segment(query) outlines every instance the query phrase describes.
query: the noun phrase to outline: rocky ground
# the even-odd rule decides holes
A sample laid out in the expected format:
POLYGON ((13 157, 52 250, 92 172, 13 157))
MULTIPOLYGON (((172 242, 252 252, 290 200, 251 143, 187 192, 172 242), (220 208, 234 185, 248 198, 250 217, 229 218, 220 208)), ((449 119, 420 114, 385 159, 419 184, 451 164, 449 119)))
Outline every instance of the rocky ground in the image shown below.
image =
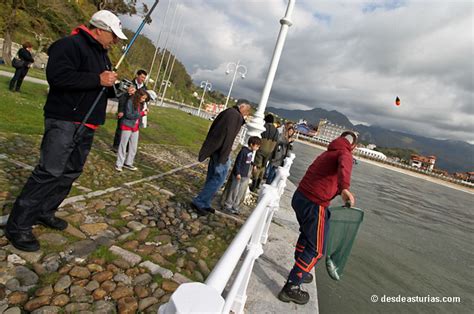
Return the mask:
MULTIPOLYGON (((61 232, 38 226, 34 228, 34 233, 40 240, 41 248, 39 252, 27 253, 16 250, 8 242, 0 228, 0 313, 145 313, 156 313, 159 306, 167 301, 174 290, 182 283, 190 281, 204 281, 242 224, 242 219, 223 214, 199 217, 189 208, 189 202, 204 182, 206 165, 196 163, 196 156, 182 147, 153 145, 141 145, 136 161, 139 171, 133 172, 125 170, 120 174, 114 170, 115 155, 104 141, 97 137, 83 174, 56 215, 70 222, 68 228, 61 232)), ((0 221, 4 223, 15 199, 39 157, 40 137, 0 133, 0 221)))

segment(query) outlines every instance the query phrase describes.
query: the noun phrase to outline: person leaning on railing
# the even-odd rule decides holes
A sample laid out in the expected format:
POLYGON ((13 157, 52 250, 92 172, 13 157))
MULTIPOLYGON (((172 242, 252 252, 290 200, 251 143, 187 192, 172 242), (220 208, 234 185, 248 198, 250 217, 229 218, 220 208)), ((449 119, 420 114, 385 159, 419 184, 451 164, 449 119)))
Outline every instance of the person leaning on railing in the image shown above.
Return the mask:
POLYGON ((301 283, 311 283, 314 277, 309 273, 325 253, 325 240, 328 229, 328 208, 330 201, 339 194, 348 206, 354 206, 355 198, 349 190, 353 163, 352 151, 357 145, 357 135, 349 130, 330 143, 326 152, 322 154, 310 165, 293 196, 292 203, 300 228, 300 233, 295 250, 295 263, 284 286, 278 296, 281 301, 288 302, 292 301, 298 304, 306 304, 309 300, 309 294, 301 289, 301 283))

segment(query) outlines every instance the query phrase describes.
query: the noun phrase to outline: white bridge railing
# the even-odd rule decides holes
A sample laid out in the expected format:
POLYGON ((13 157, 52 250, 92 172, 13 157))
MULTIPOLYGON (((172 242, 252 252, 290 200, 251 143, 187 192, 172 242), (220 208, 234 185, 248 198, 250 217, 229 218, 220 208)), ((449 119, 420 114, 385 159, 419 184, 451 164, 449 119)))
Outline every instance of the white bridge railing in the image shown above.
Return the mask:
POLYGON ((271 185, 263 185, 257 205, 212 271, 204 283, 195 282, 182 284, 172 295, 168 303, 162 305, 157 312, 161 314, 182 313, 227 313, 231 311, 237 314, 243 312, 247 297, 246 291, 255 261, 263 252, 262 246, 267 242, 268 232, 274 213, 279 207, 280 198, 284 191, 290 168, 296 155, 292 154, 285 159, 284 165, 277 170, 277 174, 271 185), (237 272, 235 278, 230 284, 230 288, 224 298, 223 293, 235 269, 237 272), (236 267, 245 251, 246 255, 237 271, 236 267))

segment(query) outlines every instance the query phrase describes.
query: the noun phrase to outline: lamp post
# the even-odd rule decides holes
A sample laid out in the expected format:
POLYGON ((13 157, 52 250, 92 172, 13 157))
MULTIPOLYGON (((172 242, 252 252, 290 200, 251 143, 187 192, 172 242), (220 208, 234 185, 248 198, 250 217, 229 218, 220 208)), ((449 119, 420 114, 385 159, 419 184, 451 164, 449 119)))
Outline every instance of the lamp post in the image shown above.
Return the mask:
POLYGON ((247 72, 247 67, 244 65, 240 64, 240 60, 236 63, 230 63, 227 65, 226 74, 227 75, 233 72, 234 73, 226 100, 224 109, 228 108, 227 107, 233 86, 237 73, 239 73, 240 74, 242 79, 244 79, 247 72))
POLYGON ((197 115, 199 116, 202 104, 203 104, 204 98, 207 89, 208 90, 210 91, 212 89, 212 85, 207 79, 206 81, 202 81, 200 85, 200 88, 203 88, 203 92, 200 103, 197 115))
POLYGON ((252 120, 248 124, 248 128, 247 137, 254 136, 260 137, 262 132, 265 131, 264 124, 264 113, 269 96, 276 72, 281 54, 289 27, 292 25, 291 16, 295 4, 295 0, 289 0, 285 15, 280 21, 281 26, 277 41, 274 50, 270 66, 257 110, 252 120))

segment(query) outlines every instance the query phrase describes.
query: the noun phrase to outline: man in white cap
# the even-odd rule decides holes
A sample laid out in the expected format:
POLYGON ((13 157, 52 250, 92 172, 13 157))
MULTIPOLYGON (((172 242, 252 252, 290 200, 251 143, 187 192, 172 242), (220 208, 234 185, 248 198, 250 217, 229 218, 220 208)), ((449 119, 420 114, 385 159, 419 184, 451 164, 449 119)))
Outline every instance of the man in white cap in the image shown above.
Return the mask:
POLYGON ((122 31, 120 19, 111 12, 104 10, 97 12, 92 16, 89 27, 82 25, 76 28, 70 36, 58 40, 52 44, 48 51, 49 58, 46 70, 46 75, 50 88, 44 108, 45 129, 41 146, 40 159, 14 205, 5 229, 5 235, 15 248, 25 251, 37 251, 41 247, 32 232, 32 225, 41 224, 54 229, 63 230, 68 226, 67 222, 55 216, 56 210, 69 193, 73 183, 80 175, 92 145, 95 129, 104 124, 107 100, 107 96, 114 96, 112 87, 117 78, 107 54, 110 47, 121 39, 127 39, 122 31), (79 134, 75 133, 103 87, 109 88, 109 95, 103 94, 85 124, 84 131, 79 134))

